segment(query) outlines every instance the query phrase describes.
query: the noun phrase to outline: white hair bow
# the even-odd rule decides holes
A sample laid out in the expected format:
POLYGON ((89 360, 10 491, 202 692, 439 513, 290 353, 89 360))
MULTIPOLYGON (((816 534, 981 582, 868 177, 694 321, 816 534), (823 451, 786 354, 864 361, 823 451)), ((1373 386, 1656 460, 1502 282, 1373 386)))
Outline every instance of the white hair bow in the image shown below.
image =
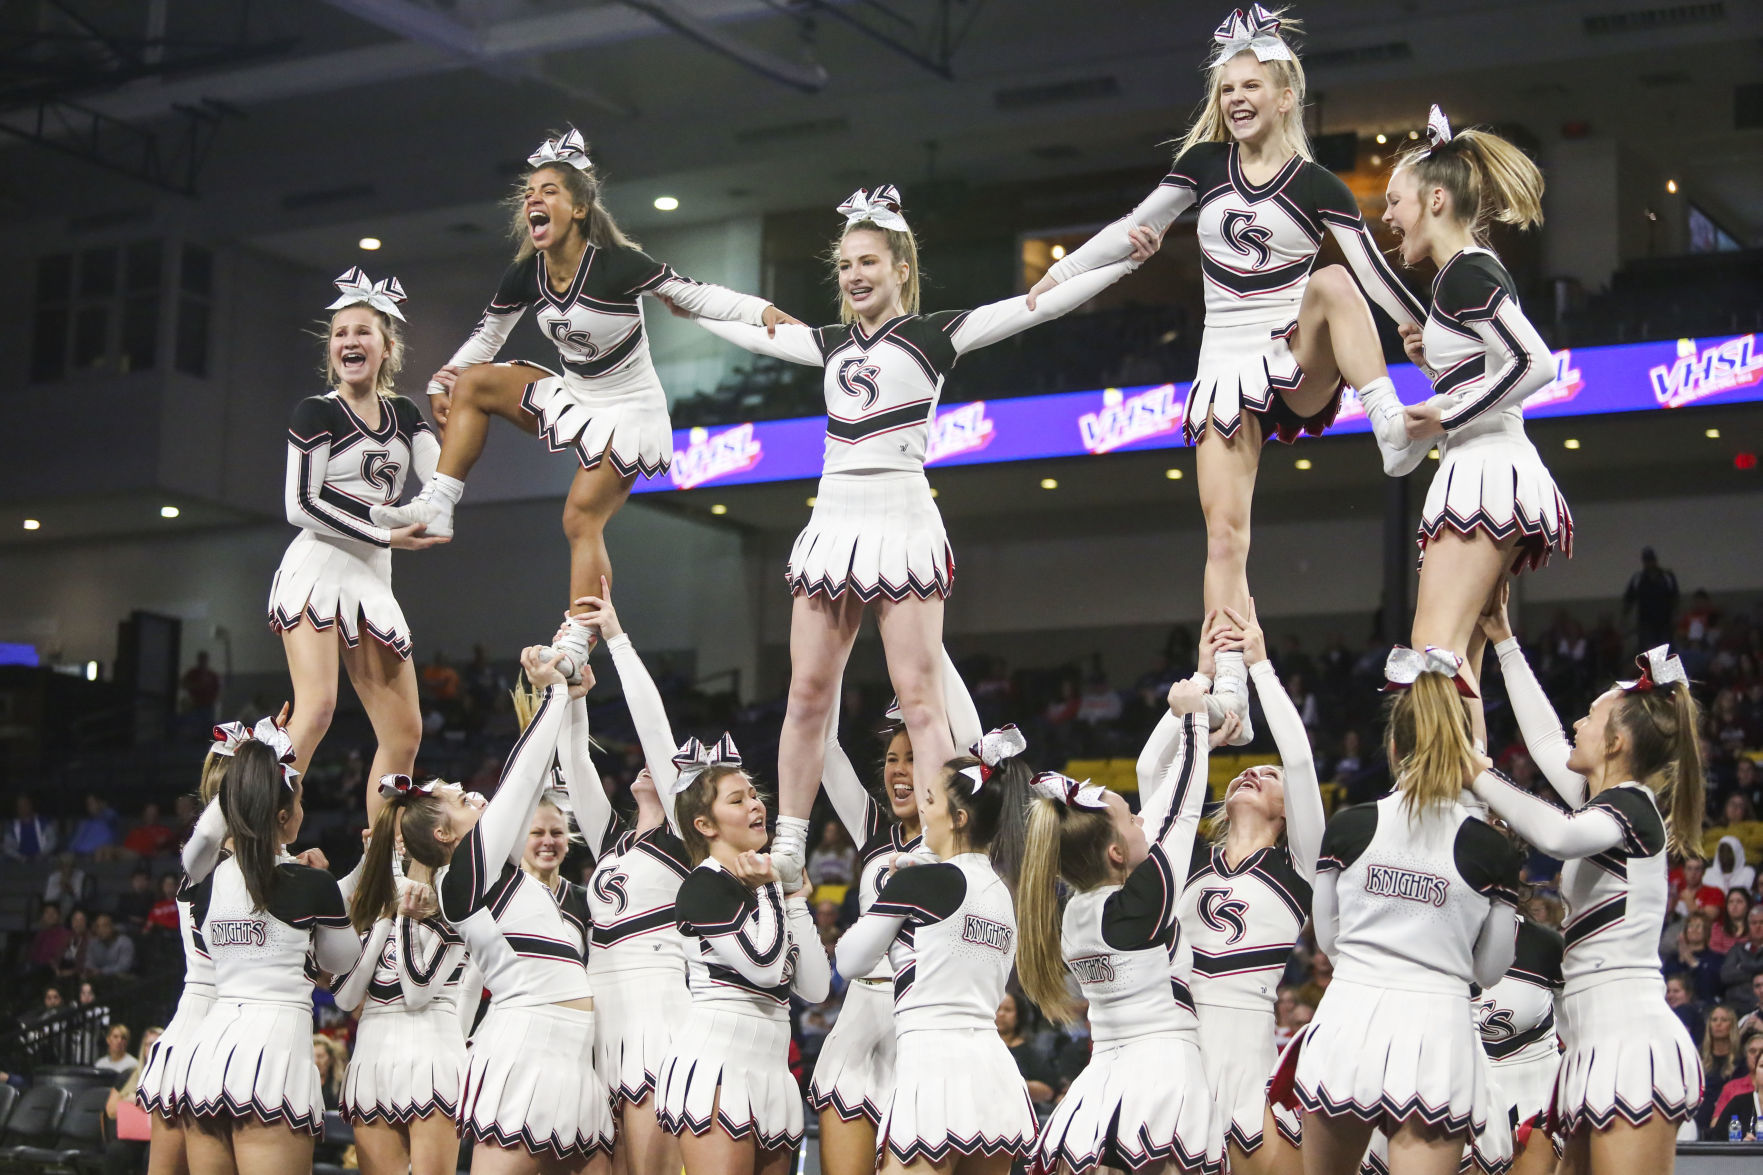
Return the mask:
POLYGON ((1087 780, 1079 782, 1058 772, 1043 772, 1035 777, 1031 783, 1031 789, 1038 795, 1068 807, 1077 807, 1095 811, 1106 811, 1106 789, 1087 780))
POLYGON ((880 227, 900 231, 908 231, 908 225, 901 212, 901 198, 897 188, 891 184, 883 184, 872 194, 860 188, 838 206, 837 211, 845 216, 847 226, 868 220, 880 227))
POLYGON ((377 782, 377 789, 381 797, 390 800, 414 795, 421 796, 430 796, 434 794, 437 781, 433 779, 417 782, 408 775, 400 773, 388 773, 381 776, 377 782))
POLYGON ((1646 692, 1676 683, 1683 683, 1687 688, 1689 680, 1681 662, 1677 656, 1670 653, 1668 645, 1660 645, 1648 650, 1636 659, 1642 674, 1635 680, 1617 682, 1618 688, 1626 692, 1646 692))
POLYGON ((334 310, 357 304, 364 304, 402 321, 405 317, 397 305, 407 300, 401 285, 396 277, 389 277, 373 283, 360 267, 352 267, 333 282, 341 295, 326 308, 334 310))
POLYGON ((1275 60, 1294 60, 1290 49, 1279 36, 1280 20, 1257 2, 1251 6, 1247 14, 1241 9, 1236 10, 1215 29, 1214 38, 1220 47, 1213 65, 1222 65, 1241 51, 1252 51, 1260 63, 1275 60))
POLYGON ((230 721, 213 726, 213 741, 210 748, 209 754, 232 757, 240 745, 252 737, 251 729, 240 721, 230 721))
POLYGON ((981 760, 979 765, 962 769, 961 774, 970 781, 972 793, 977 794, 1004 761, 1022 753, 1027 747, 1026 738, 1015 724, 1008 724, 985 734, 980 742, 970 747, 970 754, 981 760))
POLYGON ((1462 674, 1463 661, 1454 651, 1431 646, 1419 651, 1406 646, 1395 645, 1387 657, 1385 666, 1386 690, 1406 690, 1424 673, 1435 672, 1451 678, 1459 693, 1466 697, 1475 697, 1474 691, 1462 674))
POLYGON ((903 724, 904 720, 898 697, 894 696, 884 713, 884 720, 903 724))
POLYGON ((560 138, 547 140, 528 157, 529 164, 535 168, 553 164, 565 164, 581 171, 590 171, 593 165, 588 155, 585 141, 579 130, 572 127, 568 133, 560 138))
POLYGON ((1426 135, 1429 145, 1429 150, 1434 150, 1452 141, 1453 135, 1451 124, 1439 105, 1434 104, 1430 107, 1426 130, 1426 135))
POLYGON ((275 755, 285 783, 291 789, 300 773, 292 768, 296 755, 289 734, 270 716, 265 716, 248 729, 243 722, 233 721, 216 725, 213 729, 214 740, 208 753, 229 757, 236 755, 238 748, 248 741, 259 741, 269 747, 275 755))
POLYGON ((741 766, 742 759, 729 733, 725 732, 714 744, 708 746, 694 737, 686 740, 672 758, 678 772, 668 794, 677 795, 687 789, 706 770, 715 766, 741 766))

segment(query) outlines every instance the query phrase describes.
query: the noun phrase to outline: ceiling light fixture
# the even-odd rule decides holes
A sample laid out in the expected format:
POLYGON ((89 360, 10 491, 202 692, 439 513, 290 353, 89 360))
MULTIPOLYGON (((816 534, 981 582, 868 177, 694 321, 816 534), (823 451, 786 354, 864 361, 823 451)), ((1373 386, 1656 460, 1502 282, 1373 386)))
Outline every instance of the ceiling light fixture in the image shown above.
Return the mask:
POLYGON ((1300 458, 1295 461, 1295 468, 1301 471, 1307 471, 1313 468, 1313 464, 1311 460, 1307 458, 1300 458))
POLYGON ((1564 448, 1571 450, 1579 450, 1581 447, 1581 442, 1576 438, 1569 438, 1564 441, 1564 448))
POLYGON ((728 511, 728 507, 723 503, 713 504, 710 508, 710 513, 717 516, 726 515, 728 511))
POLYGON ((23 529, 29 531, 35 531, 41 528, 41 522, 34 518, 27 518, 23 520, 23 529))
POLYGON ((1721 435, 1720 429, 1716 427, 1711 427, 1704 430, 1704 436, 1708 439, 1720 439, 1721 435))
POLYGON ((1168 480, 1177 481, 1181 480, 1184 476, 1184 472, 1179 468, 1171 468, 1166 470, 1165 475, 1168 480))
POLYGON ((179 517, 180 513, 179 507, 172 505, 161 506, 159 513, 161 517, 165 519, 174 519, 179 517))
POLYGON ((1040 480, 1040 487, 1044 490, 1054 490, 1058 488, 1058 482, 1055 478, 1048 477, 1040 480))
POLYGON ((1066 251, 1063 245, 1056 244, 1051 247, 1050 252, 1051 257, 1056 261, 1064 258, 1066 251))
POLYGON ((663 195, 655 198, 653 204, 655 209, 666 212, 670 212, 678 209, 680 205, 678 198, 668 195, 663 195))
POLYGON ((378 251, 382 246, 382 242, 379 238, 368 236, 359 239, 358 244, 359 248, 366 251, 378 251))

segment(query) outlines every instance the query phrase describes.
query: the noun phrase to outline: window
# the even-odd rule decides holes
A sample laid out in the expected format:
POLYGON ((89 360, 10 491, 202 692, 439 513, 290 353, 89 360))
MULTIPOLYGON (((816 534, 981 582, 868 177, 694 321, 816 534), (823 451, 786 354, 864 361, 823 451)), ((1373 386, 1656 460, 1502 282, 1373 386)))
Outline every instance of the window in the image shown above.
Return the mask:
POLYGON ((213 255, 209 250, 193 245, 185 245, 182 250, 180 270, 175 365, 179 372, 204 378, 208 372, 209 330, 213 288, 213 255))
POLYGON ((30 377, 33 382, 51 382, 82 373, 129 372, 152 369, 157 356, 163 248, 160 241, 142 241, 123 246, 102 246, 74 253, 52 254, 38 259, 30 377))
POLYGON ((1704 253, 1737 251, 1740 247, 1737 241, 1695 203, 1689 202, 1687 216, 1691 253, 1704 253))

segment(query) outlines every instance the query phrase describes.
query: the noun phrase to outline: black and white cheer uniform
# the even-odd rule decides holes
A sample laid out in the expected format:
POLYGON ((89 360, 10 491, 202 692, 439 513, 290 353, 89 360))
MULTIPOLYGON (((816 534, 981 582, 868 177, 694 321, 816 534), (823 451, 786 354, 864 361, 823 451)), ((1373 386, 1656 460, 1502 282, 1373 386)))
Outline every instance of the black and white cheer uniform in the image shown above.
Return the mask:
POLYGON ((285 553, 275 577, 268 605, 269 625, 279 633, 306 623, 321 631, 335 626, 352 649, 364 633, 408 660, 412 650, 411 632, 391 587, 391 531, 370 522, 370 508, 397 502, 410 472, 425 483, 434 475, 440 445, 412 401, 397 395, 379 397, 379 426, 373 427, 335 390, 297 404, 289 428, 285 502, 288 521, 301 529, 285 553))
POLYGON ((946 597, 953 587, 954 557, 923 471, 930 428, 944 383, 960 356, 1070 312, 1136 267, 1125 260, 1097 269, 1078 281, 1047 294, 1032 313, 1021 296, 966 311, 900 315, 868 334, 860 323, 815 328, 781 324, 772 338, 764 329, 701 319, 705 328, 745 349, 823 370, 827 423, 823 471, 810 520, 794 543, 786 575, 792 593, 836 598, 848 590, 862 600, 946 597))
POLYGON ((177 901, 180 942, 184 957, 184 983, 174 1016, 146 1055, 134 1099, 142 1109, 175 1121, 184 1108, 190 1049, 196 1030, 215 1001, 215 980, 213 964, 195 921, 190 900, 180 897, 177 901))
POLYGON ((1289 347, 1306 287, 1325 233, 1334 237, 1365 294, 1398 324, 1419 324, 1424 310, 1391 269, 1367 229, 1354 196, 1336 174, 1297 154, 1263 185, 1250 182, 1242 170, 1236 143, 1210 142, 1195 145, 1179 157, 1161 183, 1137 208, 1055 263, 1047 273, 1059 282, 1130 255, 1129 229, 1141 225, 1161 234, 1184 210, 1195 206, 1207 311, 1198 368, 1188 399, 1183 430, 1192 443, 1210 426, 1229 438, 1240 428, 1244 411, 1261 418, 1264 433, 1290 442, 1302 431, 1319 434, 1333 421, 1339 406, 1339 390, 1329 405, 1311 418, 1297 417, 1281 397, 1299 386, 1304 374, 1289 347))
MULTIPOLYGON (((588 245, 564 292, 554 289, 544 253, 531 254, 510 266, 476 327, 449 362, 459 369, 494 361, 518 321, 530 307, 542 332, 556 345, 561 374, 521 360, 539 375, 523 392, 522 407, 538 419, 540 434, 553 452, 573 449, 584 469, 593 469, 607 457, 621 475, 654 477, 666 471, 674 454, 665 394, 651 359, 640 299, 643 295, 663 297, 698 315, 759 325, 769 304, 765 300, 687 278, 633 247, 588 245)), ((446 390, 431 382, 431 395, 446 390)))
POLYGON ((1088 1002, 1093 1054, 1040 1133, 1032 1169, 1037 1175, 1086 1174, 1101 1165, 1135 1171, 1170 1160, 1183 1171, 1217 1172, 1222 1164, 1222 1140, 1212 1123, 1213 1109, 1188 980, 1194 957, 1177 917, 1184 867, 1190 858, 1208 785, 1208 737, 1204 714, 1177 717, 1178 732, 1171 766, 1155 794, 1145 796, 1141 815, 1150 844, 1147 857, 1119 884, 1072 894, 1063 913, 1061 938, 1064 960, 1088 1002))

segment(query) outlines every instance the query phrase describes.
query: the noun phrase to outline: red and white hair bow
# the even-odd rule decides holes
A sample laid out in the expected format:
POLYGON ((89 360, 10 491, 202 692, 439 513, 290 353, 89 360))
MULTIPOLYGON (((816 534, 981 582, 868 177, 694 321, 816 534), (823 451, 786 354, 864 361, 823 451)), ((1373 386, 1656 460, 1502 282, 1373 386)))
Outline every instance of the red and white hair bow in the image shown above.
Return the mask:
POLYGON ((1434 104, 1430 107, 1426 130, 1426 137, 1431 151, 1451 142, 1453 137, 1451 124, 1439 105, 1434 104))
POLYGON ((1043 772, 1035 777, 1031 783, 1031 788, 1037 795, 1068 807, 1073 807, 1102 812, 1107 810, 1106 789, 1087 781, 1079 782, 1058 772, 1043 772))
POLYGON ((1451 678, 1459 694, 1465 697, 1476 697, 1474 689, 1463 675, 1463 661, 1453 650, 1428 646, 1422 651, 1399 645, 1393 647, 1386 660, 1385 671, 1386 683, 1384 691, 1407 690, 1423 673, 1436 672, 1451 678))
POLYGON ((1015 724, 1008 724, 985 734, 980 742, 970 747, 970 754, 982 761, 977 765, 963 769, 960 773, 970 781, 972 793, 977 794, 985 783, 989 781, 1003 762, 1022 753, 1027 747, 1026 738, 1015 724))
POLYGON ((244 723, 235 721, 219 724, 214 727, 210 754, 232 757, 245 742, 260 741, 270 748, 275 755, 285 783, 290 789, 300 773, 292 768, 296 755, 290 738, 285 729, 278 725, 273 717, 265 716, 257 721, 253 727, 247 728, 244 723))
POLYGON ((872 193, 860 188, 838 206, 837 211, 845 216, 847 227, 867 220, 880 227, 900 231, 908 231, 908 224, 901 213, 902 201, 898 190, 893 184, 883 184, 872 193))
POLYGON ((590 171, 593 165, 588 155, 585 141, 579 130, 572 127, 562 138, 548 139, 528 157, 529 164, 535 168, 555 164, 562 164, 573 167, 579 171, 590 171))
POLYGON ((405 316, 397 306, 408 299, 396 277, 388 277, 376 282, 371 281, 360 267, 352 267, 333 281, 341 295, 326 308, 334 310, 362 303, 403 322, 405 316))
POLYGON ((388 800, 413 796, 433 796, 438 781, 431 779, 418 782, 408 775, 400 773, 388 773, 381 776, 377 783, 378 792, 381 797, 388 800))
POLYGON ((729 733, 725 732, 714 744, 706 745, 694 737, 683 742, 672 760, 678 772, 668 794, 676 795, 687 789, 705 771, 714 766, 741 766, 742 759, 729 733))
POLYGON ((1647 692, 1676 683, 1683 683, 1687 688, 1689 680, 1681 662, 1677 656, 1670 653, 1668 645, 1660 645, 1648 650, 1636 659, 1642 673, 1637 679, 1617 682, 1617 687, 1626 693, 1647 692))
POLYGON ((242 743, 252 738, 252 730, 242 722, 231 721, 215 725, 212 732, 213 740, 209 754, 232 757, 242 743))
POLYGON ((1240 9, 1234 10, 1214 32, 1214 39, 1220 46, 1213 65, 1222 65, 1240 52, 1252 51, 1259 62, 1295 59, 1290 49, 1279 36, 1281 21, 1261 4, 1255 3, 1246 13, 1240 9))
POLYGON ((898 697, 894 696, 884 713, 884 720, 904 724, 903 715, 898 697))

